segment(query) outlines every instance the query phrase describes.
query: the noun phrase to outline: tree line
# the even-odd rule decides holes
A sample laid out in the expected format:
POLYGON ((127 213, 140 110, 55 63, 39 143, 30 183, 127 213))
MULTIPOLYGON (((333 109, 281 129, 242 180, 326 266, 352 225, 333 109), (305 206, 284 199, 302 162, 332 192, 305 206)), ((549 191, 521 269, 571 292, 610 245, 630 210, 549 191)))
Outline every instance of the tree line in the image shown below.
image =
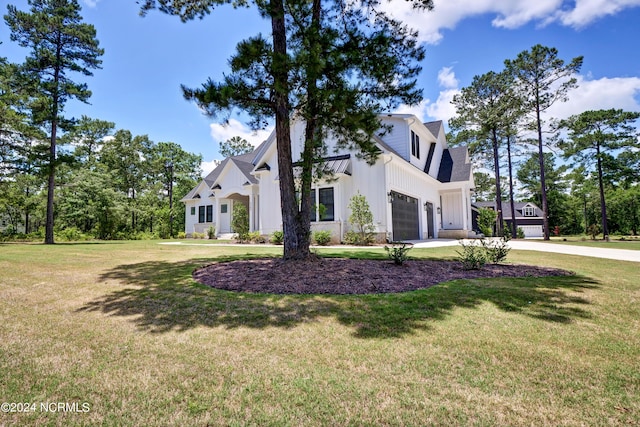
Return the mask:
POLYGON ((18 232, 44 239, 44 243, 54 243, 56 233, 75 239, 85 236, 104 239, 135 238, 144 233, 151 236, 169 237, 184 229, 184 205, 178 199, 195 185, 200 175, 201 156, 186 152, 175 142, 153 142, 145 135, 133 135, 129 130, 115 130, 115 123, 83 116, 78 119, 65 116, 65 107, 68 101, 74 100, 86 103, 92 94, 86 83, 77 81, 77 77, 88 76, 101 67, 101 50, 94 26, 82 22, 79 3, 75 0, 29 0, 30 10, 26 13, 9 4, 4 19, 11 32, 10 39, 29 51, 23 64, 14 64, 0 57, 0 219, 6 224, 4 234, 14 234, 18 232))
MULTIPOLYGON (((547 114, 554 104, 567 101, 570 90, 577 87, 576 75, 581 68, 583 57, 577 57, 568 62, 559 58, 557 49, 536 44, 512 60, 504 60, 505 68, 499 72, 491 71, 478 76, 452 100, 456 108, 456 116, 450 121, 452 142, 468 144, 474 161, 492 172, 493 176, 476 173, 476 198, 495 201, 497 214, 496 230, 498 235, 504 235, 502 201, 510 201, 511 218, 515 218, 514 203, 518 189, 525 200, 533 201, 542 208, 544 220, 544 238, 549 239, 552 230, 565 234, 587 233, 594 236, 600 233, 606 240, 610 233, 637 234, 640 223, 640 137, 635 125, 640 113, 614 109, 586 111, 565 119, 554 118, 547 114)), ((516 221, 508 233, 516 237, 516 221)))

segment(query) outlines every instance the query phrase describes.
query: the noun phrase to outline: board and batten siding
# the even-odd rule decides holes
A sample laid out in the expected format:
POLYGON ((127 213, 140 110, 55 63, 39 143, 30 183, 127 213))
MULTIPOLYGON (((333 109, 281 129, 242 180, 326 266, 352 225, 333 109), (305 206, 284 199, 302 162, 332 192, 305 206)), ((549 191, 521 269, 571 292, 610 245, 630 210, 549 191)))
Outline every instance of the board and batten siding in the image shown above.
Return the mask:
MULTIPOLYGON (((431 202, 436 210, 440 205, 440 199, 438 189, 437 181, 414 166, 404 164, 397 159, 387 164, 387 181, 388 189, 403 194, 416 198, 419 204, 420 231, 420 235, 423 236, 428 232, 427 217, 424 205, 427 202, 431 202)), ((434 230, 437 238, 438 223, 434 223, 434 230)), ((388 222, 391 224, 391 217, 388 222)))

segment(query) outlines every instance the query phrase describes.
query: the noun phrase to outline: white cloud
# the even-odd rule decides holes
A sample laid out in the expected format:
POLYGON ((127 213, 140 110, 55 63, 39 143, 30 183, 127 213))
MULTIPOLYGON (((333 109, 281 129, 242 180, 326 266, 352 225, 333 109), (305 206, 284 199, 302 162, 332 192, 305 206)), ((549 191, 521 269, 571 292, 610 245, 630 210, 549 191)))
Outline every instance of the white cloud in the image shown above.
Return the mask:
POLYGON ((418 11, 412 8, 411 2, 403 0, 393 0, 383 5, 386 12, 403 21, 413 28, 419 30, 419 38, 424 42, 431 44, 437 44, 443 37, 442 30, 453 29, 462 21, 467 18, 484 15, 493 15, 492 26, 511 29, 520 27, 530 22, 535 22, 541 25, 546 25, 552 22, 558 22, 562 25, 574 27, 583 27, 605 16, 618 13, 628 8, 640 6, 640 0, 576 0, 575 3, 561 0, 477 0, 473 1, 463 0, 449 0, 435 3, 434 11, 418 11))
POLYGON ((456 77, 452 67, 444 67, 438 71, 438 82, 441 87, 446 88, 458 88, 459 83, 456 77))
POLYGON ((83 0, 83 2, 87 7, 91 8, 95 8, 100 0, 83 0))
POLYGON ((559 11, 556 16, 561 23, 568 26, 577 27, 584 27, 595 20, 608 15, 613 15, 627 8, 640 6, 640 0, 576 0, 574 9, 566 11, 559 11))
POLYGON ((456 94, 460 93, 460 89, 448 89, 440 92, 440 93, 436 101, 427 105, 426 113, 433 120, 442 120, 446 124, 456 113, 455 107, 451 102, 456 94))
POLYGON ((231 119, 225 124, 214 123, 210 125, 210 134, 214 141, 217 149, 220 142, 223 142, 235 136, 239 136, 245 139, 255 147, 267 139, 273 129, 271 128, 264 130, 254 131, 236 119, 231 119))
POLYGON ((215 160, 207 161, 203 161, 200 166, 202 170, 202 177, 206 176, 222 162, 220 160, 214 159, 215 160))
POLYGON ((433 101, 426 99, 416 106, 411 106, 403 105, 396 109, 395 113, 402 114, 413 114, 423 121, 434 120, 443 120, 446 124, 449 119, 455 115, 455 108, 451 102, 454 96, 460 92, 459 87, 459 82, 455 75, 452 67, 442 67, 438 73, 438 81, 439 85, 442 89, 439 94, 437 99, 433 101))
POLYGON ((590 110, 610 109, 614 108, 629 111, 640 111, 640 78, 636 77, 620 78, 603 78, 595 80, 589 80, 583 76, 578 76, 578 87, 568 92, 569 100, 563 103, 559 102, 553 105, 549 110, 549 115, 561 119, 590 110))

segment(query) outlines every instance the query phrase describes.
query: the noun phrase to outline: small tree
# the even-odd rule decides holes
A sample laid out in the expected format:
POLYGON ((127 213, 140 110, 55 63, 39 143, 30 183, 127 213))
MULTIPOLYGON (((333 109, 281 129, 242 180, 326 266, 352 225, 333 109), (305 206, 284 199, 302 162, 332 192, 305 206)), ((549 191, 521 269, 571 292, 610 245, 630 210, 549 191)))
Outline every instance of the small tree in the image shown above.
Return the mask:
POLYGON ((234 232, 238 234, 238 239, 241 241, 247 240, 248 235, 249 231, 249 218, 248 211, 246 207, 243 203, 234 203, 233 207, 232 226, 234 232))
POLYGON ((375 230, 375 227, 373 223, 373 215, 371 212, 370 207, 364 195, 361 195, 359 192, 351 198, 348 207, 351 211, 349 219, 350 224, 354 227, 358 237, 358 244, 369 244, 373 242, 374 238, 373 234, 375 230))
POLYGON ((493 235, 494 225, 496 224, 497 214, 494 210, 486 208, 479 209, 478 222, 478 226, 480 230, 485 236, 490 237, 493 235))

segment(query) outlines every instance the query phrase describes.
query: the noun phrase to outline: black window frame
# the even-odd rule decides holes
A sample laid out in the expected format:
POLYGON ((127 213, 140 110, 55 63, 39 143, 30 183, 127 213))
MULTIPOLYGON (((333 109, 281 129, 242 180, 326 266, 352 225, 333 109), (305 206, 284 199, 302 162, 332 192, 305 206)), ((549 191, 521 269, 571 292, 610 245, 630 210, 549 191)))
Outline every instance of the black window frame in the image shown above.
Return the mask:
POLYGON ((206 208, 206 222, 209 223, 213 222, 213 205, 207 205, 206 208))
POLYGON ((411 154, 418 159, 420 159, 420 144, 419 135, 417 134, 412 130, 411 133, 411 154))
POLYGON ((205 221, 205 207, 206 206, 202 205, 198 207, 198 223, 204 223, 205 221))
POLYGON ((325 208, 324 211, 324 215, 320 219, 320 221, 335 221, 335 192, 334 187, 325 187, 318 189, 318 205, 322 204, 325 208), (323 194, 330 194, 330 199, 323 199, 323 194))

